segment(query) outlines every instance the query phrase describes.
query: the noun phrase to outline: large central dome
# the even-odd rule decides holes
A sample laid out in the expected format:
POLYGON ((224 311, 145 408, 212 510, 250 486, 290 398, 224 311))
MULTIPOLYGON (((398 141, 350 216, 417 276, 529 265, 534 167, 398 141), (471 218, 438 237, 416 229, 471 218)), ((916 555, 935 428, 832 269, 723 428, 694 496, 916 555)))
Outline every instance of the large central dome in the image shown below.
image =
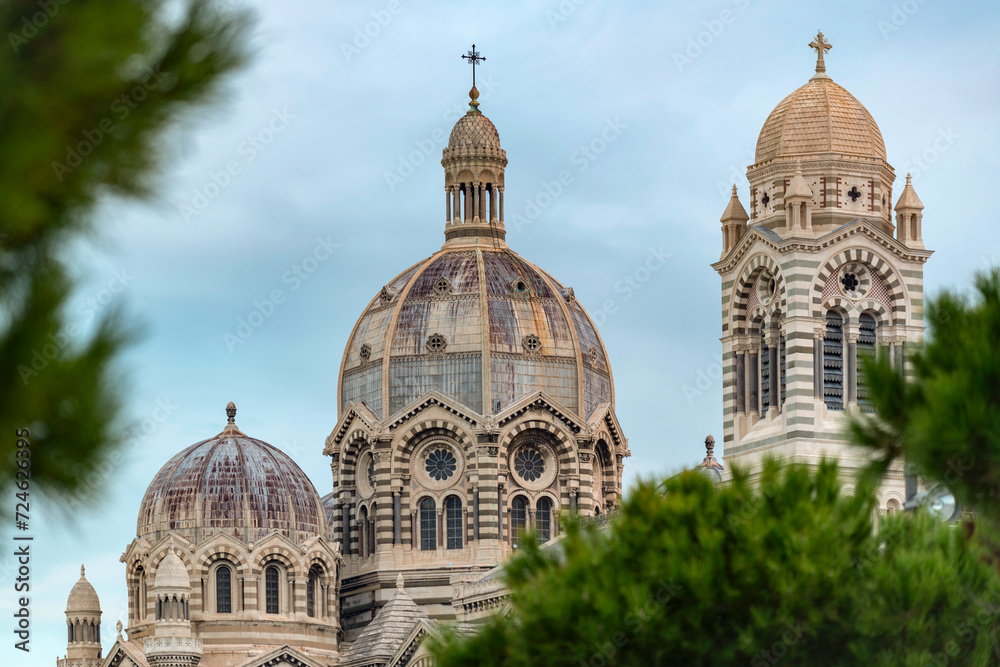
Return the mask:
POLYGON ((605 349, 590 318, 568 288, 505 247, 447 247, 403 272, 382 290, 369 304, 351 334, 341 367, 340 410, 352 401, 363 402, 380 419, 388 418, 428 391, 437 390, 481 414, 494 414, 521 398, 541 390, 584 419, 600 404, 613 402, 612 378, 605 349))

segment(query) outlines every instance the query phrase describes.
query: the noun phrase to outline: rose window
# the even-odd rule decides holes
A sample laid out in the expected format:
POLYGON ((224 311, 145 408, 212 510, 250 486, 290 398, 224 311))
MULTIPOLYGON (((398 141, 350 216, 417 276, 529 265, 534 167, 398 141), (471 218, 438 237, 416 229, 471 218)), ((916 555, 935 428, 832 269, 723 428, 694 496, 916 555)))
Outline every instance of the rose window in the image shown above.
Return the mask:
POLYGON ((438 448, 428 454, 425 464, 425 469, 428 475, 433 479, 437 481, 443 481, 451 477, 457 469, 457 461, 453 453, 449 450, 445 448, 438 448))
POLYGON ((360 349, 360 357, 362 361, 366 363, 370 360, 371 354, 371 347, 369 343, 364 343, 360 349))
POLYGON ((451 292, 452 288, 451 284, 446 278, 442 277, 435 282, 433 289, 434 292, 439 295, 445 295, 451 292))
POLYGON ((527 447, 520 450, 515 458, 514 465, 515 470, 520 477, 525 480, 531 482, 538 480, 542 475, 544 471, 544 460, 540 452, 536 449, 527 447))
POLYGON ((842 284, 846 292, 854 292, 858 287, 860 283, 855 273, 844 273, 841 279, 842 284))
POLYGON ((537 335, 530 334, 525 336, 522 342, 523 346, 527 351, 532 353, 540 350, 542 345, 541 341, 537 335))

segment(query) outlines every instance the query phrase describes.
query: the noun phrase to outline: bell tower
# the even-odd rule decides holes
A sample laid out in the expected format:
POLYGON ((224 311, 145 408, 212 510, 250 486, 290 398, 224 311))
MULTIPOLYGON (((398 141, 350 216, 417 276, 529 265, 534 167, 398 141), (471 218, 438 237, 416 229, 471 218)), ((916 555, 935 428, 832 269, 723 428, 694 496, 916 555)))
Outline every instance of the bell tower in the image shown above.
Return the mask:
MULTIPOLYGON (((922 206, 909 178, 896 206, 898 230, 892 220, 892 186, 895 178, 878 125, 867 109, 826 73, 825 54, 833 47, 820 32, 809 45, 817 54, 815 73, 806 83, 782 100, 767 118, 758 138, 754 163, 747 169, 750 203, 744 210, 736 190, 724 213, 722 258, 712 266, 722 279, 722 339, 724 354, 724 449, 727 477, 735 467, 757 474, 765 457, 815 464, 824 457, 839 459, 849 492, 854 474, 868 463, 868 453, 851 445, 845 433, 849 414, 873 410, 861 363, 865 356, 886 354, 903 373, 909 348, 923 337, 923 265, 931 255, 921 240, 922 206)), ((879 502, 883 512, 901 507, 904 498, 902 469, 892 470, 884 481, 879 502)))

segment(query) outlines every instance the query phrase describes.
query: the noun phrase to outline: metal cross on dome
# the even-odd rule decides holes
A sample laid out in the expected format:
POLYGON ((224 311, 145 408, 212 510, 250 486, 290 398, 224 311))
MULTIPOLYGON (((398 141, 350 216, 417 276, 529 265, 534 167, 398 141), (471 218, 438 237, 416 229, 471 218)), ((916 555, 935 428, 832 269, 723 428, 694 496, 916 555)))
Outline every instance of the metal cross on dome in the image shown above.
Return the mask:
POLYGON ((824 57, 825 52, 830 50, 833 46, 828 42, 826 41, 822 32, 818 31, 816 38, 809 45, 813 50, 817 52, 817 56, 816 73, 826 72, 824 57))
POLYGON ((462 58, 467 60, 473 67, 473 87, 475 87, 475 67, 478 62, 485 61, 486 58, 480 55, 476 48, 474 43, 471 50, 465 55, 461 56, 462 58))

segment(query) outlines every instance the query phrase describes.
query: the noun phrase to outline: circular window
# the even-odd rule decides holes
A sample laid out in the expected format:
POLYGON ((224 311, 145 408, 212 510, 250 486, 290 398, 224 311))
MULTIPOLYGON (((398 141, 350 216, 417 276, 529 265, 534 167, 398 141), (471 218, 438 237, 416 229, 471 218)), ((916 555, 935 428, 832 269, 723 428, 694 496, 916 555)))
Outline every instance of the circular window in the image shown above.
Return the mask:
POLYGON ((458 483, 463 479, 464 465, 461 449, 452 442, 434 439, 425 445, 418 447, 410 461, 410 469, 414 479, 420 487, 430 490, 444 490, 458 483))
POLYGON ((444 481, 453 476, 457 469, 457 461, 453 453, 448 448, 440 447, 430 452, 427 457, 425 463, 425 469, 428 475, 433 479, 439 481, 444 481))
POLYGON ((538 336, 530 334, 523 338, 522 343, 523 347, 530 353, 538 352, 541 348, 542 344, 538 336))
POLYGON ((371 356, 371 347, 369 343, 364 343, 360 349, 360 355, 361 361, 366 363, 370 360, 371 356))
POLYGON ((359 494, 362 498, 369 498, 374 494, 376 486, 375 473, 375 461, 371 451, 367 451, 358 458, 357 475, 357 486, 359 494))
POLYGON ((521 487, 531 490, 541 490, 547 488, 555 481, 558 467, 556 461, 555 452, 543 437, 529 436, 513 447, 510 454, 509 465, 512 482, 521 487))
POLYGON ((435 282, 433 289, 434 293, 440 295, 444 295, 449 294, 452 290, 452 285, 446 278, 442 277, 435 282))
POLYGON ((857 186, 853 186, 851 190, 847 194, 853 203, 857 203, 861 197, 862 193, 857 186))
POLYGON ((443 335, 436 333, 428 337, 426 347, 429 352, 443 352, 447 345, 447 341, 443 335))
POLYGON ((520 450, 515 458, 514 467, 517 474, 523 479, 530 482, 535 481, 541 477, 545 468, 543 456, 534 447, 525 447, 520 450))
POLYGON ((766 193, 762 196, 761 202, 765 208, 766 208, 770 201, 770 196, 766 193))
POLYGON ((776 280, 770 272, 765 271, 759 276, 757 283, 758 299, 760 303, 766 305, 773 299, 776 293, 776 280))
POLYGON ((591 365, 596 367, 598 363, 598 354, 596 346, 590 346, 588 352, 591 365))
POLYGON ((870 285, 870 275, 868 270, 863 264, 853 263, 844 266, 841 270, 838 282, 844 295, 853 300, 861 298, 867 293, 870 285))
POLYGON ((511 288, 514 293, 521 294, 529 292, 529 288, 528 284, 526 280, 522 278, 516 278, 511 284, 511 288))

